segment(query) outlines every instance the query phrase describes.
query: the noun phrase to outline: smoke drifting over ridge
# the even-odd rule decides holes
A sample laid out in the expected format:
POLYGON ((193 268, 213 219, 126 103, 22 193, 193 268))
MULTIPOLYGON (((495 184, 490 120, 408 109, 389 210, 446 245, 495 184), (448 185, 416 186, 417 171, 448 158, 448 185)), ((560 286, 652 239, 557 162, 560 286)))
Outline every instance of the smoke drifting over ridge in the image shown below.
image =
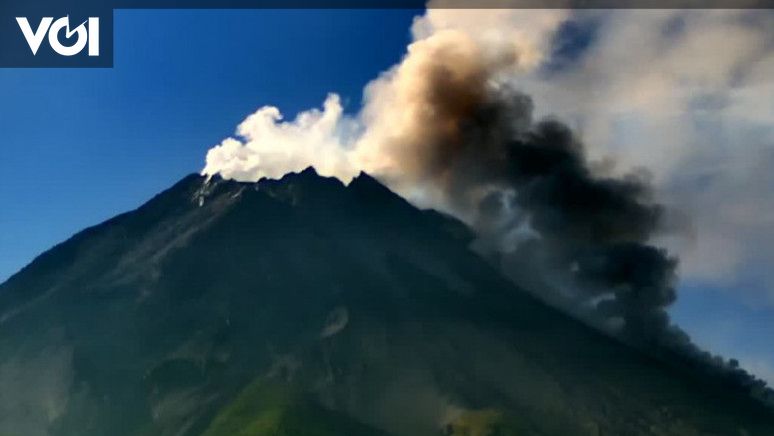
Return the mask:
MULTIPOLYGON (((533 120, 532 100, 505 80, 538 65, 546 48, 539 43, 562 22, 563 12, 549 11, 523 28, 495 26, 495 32, 479 34, 433 20, 418 20, 413 27, 415 38, 401 63, 367 86, 364 109, 357 119, 344 119, 337 95, 328 96, 322 111, 303 112, 294 122, 276 123, 281 119, 277 108, 264 107, 246 119, 237 130, 244 140, 228 139, 208 152, 205 174, 220 173, 223 177, 247 180, 279 176, 313 164, 322 175, 334 175, 346 182, 361 169, 383 179, 390 187, 419 202, 447 210, 473 225, 481 235, 481 250, 498 253, 504 264, 516 268, 509 259, 528 258, 554 282, 561 281, 560 288, 582 302, 601 299, 606 317, 620 321, 627 336, 655 341, 668 324, 663 308, 672 302, 675 261, 647 243, 659 226, 660 208, 649 201, 647 184, 634 176, 620 179, 599 177, 592 172, 580 141, 558 120, 533 120), (521 243, 506 243, 516 237, 522 239, 521 243)), ((477 12, 479 21, 496 17, 491 11, 477 12)))
POLYGON ((352 118, 344 115, 337 95, 329 95, 322 108, 303 112, 291 121, 283 121, 277 108, 264 106, 238 126, 238 138, 228 138, 208 152, 204 173, 245 181, 272 178, 313 165, 320 174, 348 181, 360 171, 368 172, 405 197, 422 206, 438 208, 459 217, 478 232, 477 248, 501 265, 505 273, 548 300, 577 312, 640 347, 653 350, 665 347, 706 361, 712 358, 695 347, 679 329, 671 326, 665 308, 675 300, 676 259, 651 243, 663 225, 664 209, 654 201, 645 171, 612 172, 589 160, 584 143, 559 119, 534 117, 533 98, 519 90, 519 78, 539 70, 549 54, 551 41, 570 14, 566 11, 494 11, 430 10, 413 25, 414 40, 401 62, 367 85, 362 111, 352 118))

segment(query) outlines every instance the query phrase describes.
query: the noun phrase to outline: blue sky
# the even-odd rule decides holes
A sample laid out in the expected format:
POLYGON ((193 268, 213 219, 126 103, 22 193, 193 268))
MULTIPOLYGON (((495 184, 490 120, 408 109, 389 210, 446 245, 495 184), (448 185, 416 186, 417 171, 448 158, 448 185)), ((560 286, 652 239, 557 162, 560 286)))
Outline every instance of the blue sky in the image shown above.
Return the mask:
POLYGON ((398 61, 409 39, 409 26, 416 11, 280 11, 258 10, 228 11, 115 11, 115 67, 111 69, 0 69, 0 152, 5 182, 0 185, 0 200, 4 205, 0 220, 0 280, 4 280, 38 254, 81 229, 135 207, 186 174, 202 170, 206 150, 233 132, 238 122, 263 104, 276 104, 290 117, 299 110, 318 105, 332 89, 342 94, 347 111, 359 108, 362 88, 375 74, 398 61))
MULTIPOLYGON (((206 150, 234 132, 235 125, 264 103, 278 106, 286 116, 320 104, 329 91, 341 94, 346 111, 355 112, 360 108, 362 86, 399 60, 409 42, 411 19, 421 11, 401 10, 278 11, 268 10, 212 11, 120 11, 115 12, 115 68, 102 70, 76 69, 0 70, 0 160, 4 174, 0 189, 0 282, 45 250, 80 230, 139 205, 186 174, 202 169, 206 150)), ((742 292, 686 283, 681 286, 679 299, 672 310, 673 318, 703 346, 731 357, 736 356, 762 376, 774 381, 774 350, 768 337, 774 330, 774 310, 734 296, 742 292)))

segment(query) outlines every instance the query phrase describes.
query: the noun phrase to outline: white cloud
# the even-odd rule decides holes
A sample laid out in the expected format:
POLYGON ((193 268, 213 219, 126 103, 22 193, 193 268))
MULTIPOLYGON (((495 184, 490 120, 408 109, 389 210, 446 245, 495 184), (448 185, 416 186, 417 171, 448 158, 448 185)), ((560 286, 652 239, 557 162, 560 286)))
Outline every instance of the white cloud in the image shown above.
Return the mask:
POLYGON ((622 171, 639 165, 651 171, 661 200, 690 216, 693 228, 692 237, 670 242, 681 258, 681 274, 686 280, 710 282, 738 289, 743 282, 748 290, 774 305, 774 275, 760 269, 774 263, 774 193, 774 176, 770 170, 774 160, 774 15, 764 12, 716 10, 666 11, 615 10, 603 13, 581 12, 580 19, 594 15, 600 24, 596 41, 577 64, 566 71, 553 74, 537 74, 515 80, 535 98, 537 110, 545 114, 556 114, 576 125, 594 158, 614 157, 622 171))

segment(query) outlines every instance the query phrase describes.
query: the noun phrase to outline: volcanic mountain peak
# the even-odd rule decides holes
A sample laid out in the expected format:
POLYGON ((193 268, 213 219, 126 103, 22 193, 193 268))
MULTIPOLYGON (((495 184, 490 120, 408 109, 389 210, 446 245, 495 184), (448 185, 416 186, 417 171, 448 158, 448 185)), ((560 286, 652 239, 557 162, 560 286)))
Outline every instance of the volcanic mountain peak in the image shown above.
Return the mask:
POLYGON ((295 196, 303 196, 305 202, 330 201, 348 194, 356 195, 363 199, 371 196, 374 204, 384 202, 405 201, 400 197, 391 191, 371 176, 363 172, 356 176, 346 187, 338 178, 320 176, 312 166, 298 172, 287 173, 279 179, 271 179, 263 178, 255 182, 242 182, 223 178, 218 175, 206 177, 202 176, 190 175, 185 178, 176 186, 184 185, 190 181, 200 185, 193 196, 195 201, 204 200, 208 197, 227 191, 234 195, 246 188, 265 193, 276 198, 298 203, 302 199, 295 196))
POLYGON ((656 434, 774 434, 773 414, 740 393, 697 380, 684 371, 646 357, 548 307, 520 289, 469 248, 471 234, 462 223, 435 212, 419 210, 364 173, 347 185, 309 169, 277 179, 248 183, 190 175, 139 208, 88 229, 48 251, 0 287, 0 386, 10 387, 18 396, 0 395, 0 434, 51 435, 394 435, 529 434, 539 435, 656 434))

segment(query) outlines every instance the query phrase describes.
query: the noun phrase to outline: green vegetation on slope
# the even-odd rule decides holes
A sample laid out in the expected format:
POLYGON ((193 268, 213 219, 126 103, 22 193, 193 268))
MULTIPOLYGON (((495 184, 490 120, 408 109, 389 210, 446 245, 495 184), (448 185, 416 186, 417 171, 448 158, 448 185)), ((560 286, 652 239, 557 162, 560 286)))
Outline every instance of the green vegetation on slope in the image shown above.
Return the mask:
POLYGON ((223 408, 221 412, 216 416, 203 436, 377 436, 383 433, 357 422, 341 413, 325 409, 291 386, 259 378, 246 387, 233 402, 223 408))

